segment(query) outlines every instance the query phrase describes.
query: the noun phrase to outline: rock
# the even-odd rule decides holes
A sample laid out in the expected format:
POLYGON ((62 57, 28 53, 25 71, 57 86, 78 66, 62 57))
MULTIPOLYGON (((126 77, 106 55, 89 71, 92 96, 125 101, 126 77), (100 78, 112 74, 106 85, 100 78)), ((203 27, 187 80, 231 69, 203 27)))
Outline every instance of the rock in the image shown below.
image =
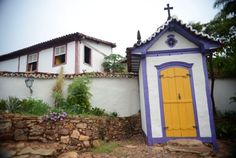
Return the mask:
POLYGON ((70 145, 75 146, 76 146, 82 141, 77 140, 79 139, 71 138, 71 140, 70 145))
POLYGON ((80 132, 77 130, 73 130, 71 136, 73 138, 74 138, 78 139, 80 136, 80 132))
POLYGON ((12 126, 12 122, 10 121, 4 120, 0 120, 0 133, 2 133, 9 132, 12 126))
POLYGON ((136 148, 138 146, 131 145, 127 145, 124 147, 131 148, 136 148))
POLYGON ((17 153, 17 155, 32 154, 30 153, 34 150, 30 147, 26 147, 24 148, 17 153))
POLYGON ((89 141, 83 141, 84 146, 87 148, 91 146, 89 141))
POLYGON ((28 138, 27 139, 27 134, 26 130, 20 129, 16 129, 14 133, 14 139, 17 141, 23 140, 27 140, 28 138))
POLYGON ((85 141, 89 140, 89 136, 81 135, 80 134, 79 140, 81 141, 85 141))
POLYGON ((68 135, 69 134, 69 130, 64 128, 60 128, 62 129, 59 129, 58 133, 61 135, 68 135))
POLYGON ((14 150, 8 150, 7 153, 7 157, 13 157, 16 153, 16 151, 14 150))
POLYGON ((42 135, 44 132, 44 128, 40 126, 33 126, 31 130, 30 131, 29 135, 31 136, 35 136, 42 135))
POLYGON ((69 136, 62 136, 60 137, 61 143, 68 144, 70 140, 69 136))
POLYGON ((17 142, 16 148, 21 148, 25 147, 25 143, 23 142, 19 142, 18 144, 17 142))
POLYGON ((67 152, 62 154, 57 157, 59 158, 78 158, 78 153, 74 151, 69 151, 71 152, 67 152))
POLYGON ((85 123, 79 123, 75 126, 80 129, 84 129, 87 128, 87 124, 85 123))
POLYGON ((198 146, 202 145, 202 142, 200 140, 190 139, 177 139, 175 140, 171 140, 167 142, 167 145, 173 145, 188 146, 198 146))
POLYGON ((92 131, 90 130, 86 130, 86 132, 85 132, 87 136, 91 136, 92 135, 92 131))
POLYGON ((1 133, 0 135, 0 139, 1 141, 6 140, 12 140, 13 136, 11 132, 7 133, 1 133))
POLYGON ((29 158, 29 155, 20 155, 18 156, 14 156, 14 158, 29 158))
POLYGON ((92 143, 93 146, 95 147, 99 147, 101 145, 99 141, 100 140, 94 140, 92 143))
POLYGON ((31 154, 38 155, 46 156, 50 156, 54 154, 55 150, 56 149, 50 149, 38 148, 40 149, 32 150, 31 154))
POLYGON ((16 121, 15 128, 19 128, 17 129, 21 128, 20 129, 28 127, 27 126, 25 122, 26 121, 18 121, 17 123, 16 121))
POLYGON ((154 150, 158 152, 163 152, 164 148, 159 146, 154 146, 153 149, 154 150))

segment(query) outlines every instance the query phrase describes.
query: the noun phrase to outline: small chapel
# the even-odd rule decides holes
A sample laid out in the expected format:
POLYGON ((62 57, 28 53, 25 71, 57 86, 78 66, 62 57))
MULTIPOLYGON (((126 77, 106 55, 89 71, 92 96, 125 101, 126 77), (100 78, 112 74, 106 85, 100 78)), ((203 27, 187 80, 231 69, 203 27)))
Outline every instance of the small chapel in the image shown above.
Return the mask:
POLYGON ((129 72, 139 73, 139 86, 142 129, 146 137, 147 143, 150 145, 160 143, 164 143, 172 139, 196 139, 205 142, 211 143, 217 148, 215 128, 213 117, 212 104, 210 96, 206 58, 211 53, 212 53, 221 46, 221 41, 201 32, 196 31, 190 26, 184 23, 176 17, 170 15, 170 9, 174 9, 167 4, 168 18, 166 22, 161 26, 147 39, 142 42, 140 34, 138 30, 137 41, 133 47, 127 48, 127 59, 129 72))

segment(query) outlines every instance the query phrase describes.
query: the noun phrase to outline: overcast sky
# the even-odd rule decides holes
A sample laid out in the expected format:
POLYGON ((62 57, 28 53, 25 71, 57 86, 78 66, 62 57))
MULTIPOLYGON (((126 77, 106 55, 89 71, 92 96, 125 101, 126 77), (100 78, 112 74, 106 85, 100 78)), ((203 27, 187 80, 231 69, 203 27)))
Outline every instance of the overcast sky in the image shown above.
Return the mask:
POLYGON ((64 35, 76 32, 80 32, 101 39, 116 43, 117 47, 112 51, 115 53, 119 53, 124 56, 126 47, 132 46, 136 41, 137 29, 141 31, 142 40, 148 38, 161 25, 167 20, 167 11, 163 11, 167 3, 168 3, 175 8, 171 11, 171 15, 175 15, 186 23, 199 21, 205 23, 213 19, 218 10, 213 8, 213 4, 215 0, 0 0, 0 55, 7 53, 64 35))

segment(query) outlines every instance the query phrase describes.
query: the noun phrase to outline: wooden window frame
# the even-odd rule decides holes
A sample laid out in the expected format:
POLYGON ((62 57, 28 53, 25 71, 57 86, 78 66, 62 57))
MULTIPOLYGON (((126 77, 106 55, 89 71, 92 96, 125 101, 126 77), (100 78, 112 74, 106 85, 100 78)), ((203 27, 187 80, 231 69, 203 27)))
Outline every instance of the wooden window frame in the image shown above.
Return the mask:
POLYGON ((85 45, 84 46, 84 56, 83 63, 87 65, 92 66, 92 49, 89 47, 85 45), (85 48, 91 49, 90 50, 90 55, 89 60, 90 62, 89 63, 85 62, 85 48))
MULTIPOLYGON (((27 54, 26 68, 26 72, 38 72, 39 62, 39 52, 35 53, 27 54), (28 66, 30 63, 28 62, 29 56, 29 55, 33 55, 31 54, 37 54, 37 63, 36 61, 37 65, 37 66, 36 70, 32 71, 28 71, 28 66)), ((32 63, 34 62, 30 62, 32 63)))
POLYGON ((52 66, 55 67, 63 65, 66 65, 67 63, 67 44, 60 44, 62 45, 57 45, 53 47, 53 53, 52 66), (60 46, 65 46, 65 62, 64 62, 60 64, 55 64, 55 56, 56 58, 55 53, 55 49, 58 47, 62 47, 60 46))

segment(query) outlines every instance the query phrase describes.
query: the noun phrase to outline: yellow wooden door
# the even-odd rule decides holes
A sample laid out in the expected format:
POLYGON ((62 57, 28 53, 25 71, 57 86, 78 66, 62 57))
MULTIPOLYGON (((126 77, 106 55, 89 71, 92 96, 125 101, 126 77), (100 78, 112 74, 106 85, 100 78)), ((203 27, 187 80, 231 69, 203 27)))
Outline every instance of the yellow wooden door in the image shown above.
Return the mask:
POLYGON ((165 123, 166 136, 169 137, 196 137, 196 128, 194 117, 194 113, 192 97, 190 79, 190 77, 188 69, 183 68, 179 67, 172 67, 161 71, 161 78, 162 90, 163 104, 165 123))

